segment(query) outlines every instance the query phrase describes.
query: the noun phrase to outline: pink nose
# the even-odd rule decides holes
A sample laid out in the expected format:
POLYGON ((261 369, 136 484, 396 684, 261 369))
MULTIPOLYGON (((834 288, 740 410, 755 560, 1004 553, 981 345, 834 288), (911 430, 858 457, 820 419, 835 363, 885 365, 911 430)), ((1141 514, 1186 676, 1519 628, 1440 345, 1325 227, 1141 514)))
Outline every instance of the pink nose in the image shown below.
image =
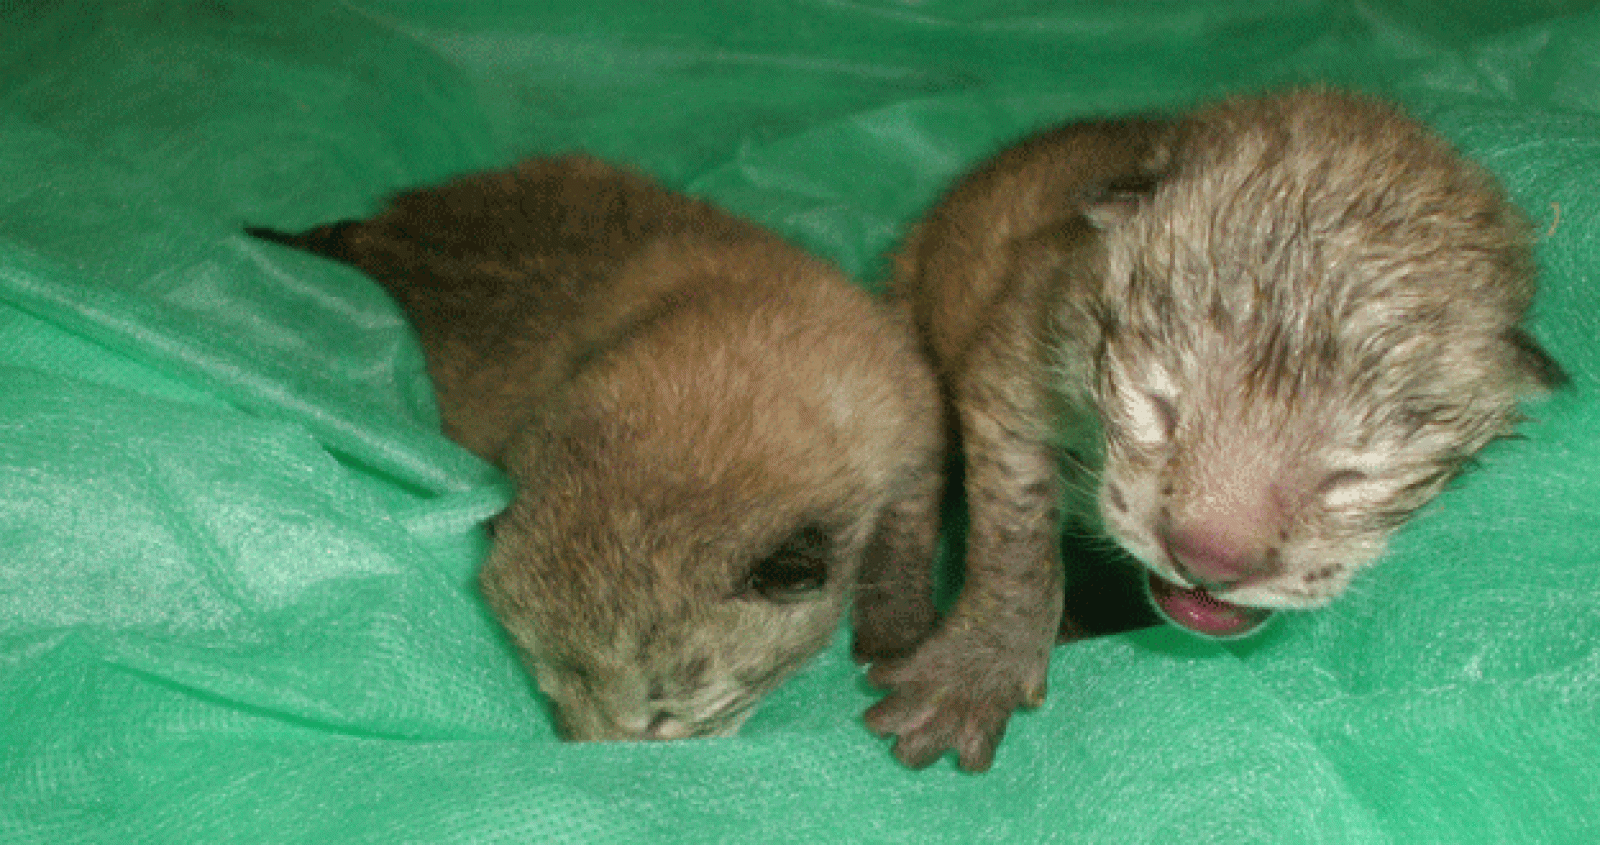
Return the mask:
POLYGON ((1162 526, 1160 537, 1166 553, 1179 571, 1199 586, 1210 588, 1224 588, 1233 587, 1277 574, 1282 570, 1277 552, 1263 544, 1241 537, 1230 537, 1227 532, 1208 530, 1205 525, 1180 527, 1162 526))

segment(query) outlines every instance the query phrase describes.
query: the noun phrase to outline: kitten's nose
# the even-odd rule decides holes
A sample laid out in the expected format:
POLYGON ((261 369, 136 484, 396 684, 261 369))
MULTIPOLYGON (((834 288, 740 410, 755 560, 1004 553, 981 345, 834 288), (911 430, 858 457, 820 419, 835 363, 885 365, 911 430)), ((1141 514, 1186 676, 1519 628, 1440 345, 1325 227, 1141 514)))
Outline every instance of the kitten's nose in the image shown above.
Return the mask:
POLYGON ((688 735, 688 724, 664 710, 655 713, 644 731, 644 737, 653 740, 664 740, 681 739, 688 735))
POLYGON ((1176 569, 1197 586, 1214 590, 1230 588, 1281 573, 1281 561, 1276 549, 1254 540, 1250 531, 1231 532, 1214 525, 1200 525, 1177 527, 1168 525, 1161 528, 1160 537, 1164 550, 1176 569))

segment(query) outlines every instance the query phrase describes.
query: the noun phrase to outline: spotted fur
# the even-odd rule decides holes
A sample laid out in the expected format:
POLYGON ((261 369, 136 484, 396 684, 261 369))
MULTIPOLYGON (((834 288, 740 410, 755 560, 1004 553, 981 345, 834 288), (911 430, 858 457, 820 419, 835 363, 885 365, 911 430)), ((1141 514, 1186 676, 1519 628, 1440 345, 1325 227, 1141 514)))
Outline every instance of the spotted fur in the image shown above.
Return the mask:
POLYGON ((971 516, 964 591, 936 634, 911 658, 875 666, 873 677, 891 693, 867 714, 873 729, 899 737, 895 752, 909 765, 924 765, 954 747, 965 769, 987 768, 1013 709, 1039 701, 1060 606, 1059 515, 1073 531, 1103 533, 1160 577, 1244 606, 1313 607, 1330 601, 1381 554, 1390 535, 1491 439, 1511 432, 1518 400, 1560 381, 1560 369, 1519 326, 1535 292, 1529 228, 1489 176, 1396 108, 1361 96, 1318 90, 1228 100, 1177 120, 1129 119, 1076 123, 1027 139, 963 178, 924 219, 897 257, 895 291, 916 323, 958 423, 971 516))

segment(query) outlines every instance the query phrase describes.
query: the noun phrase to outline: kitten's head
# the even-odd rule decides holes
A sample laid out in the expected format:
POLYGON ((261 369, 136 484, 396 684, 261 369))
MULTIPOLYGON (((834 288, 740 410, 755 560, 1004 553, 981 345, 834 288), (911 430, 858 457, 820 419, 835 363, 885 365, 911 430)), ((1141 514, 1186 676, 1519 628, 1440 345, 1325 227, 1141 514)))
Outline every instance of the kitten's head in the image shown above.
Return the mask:
POLYGON ((1266 616, 1255 608, 1307 608, 1327 604, 1381 554, 1391 533, 1431 498, 1491 439, 1511 432, 1518 399, 1560 382, 1560 368, 1518 327, 1534 291, 1527 226, 1487 175, 1409 119, 1386 106, 1336 94, 1312 92, 1224 103, 1181 125, 1173 169, 1107 235, 1108 285, 1096 390, 1108 439, 1099 510, 1110 533, 1153 572, 1152 595, 1168 618, 1193 630, 1222 635, 1247 630, 1266 616))
POLYGON ((661 318, 586 365, 513 442, 504 460, 519 492, 496 526, 495 543, 480 578, 483 591, 555 709, 562 734, 570 739, 669 739, 732 734, 763 698, 829 642, 854 594, 866 549, 885 508, 902 494, 910 467, 934 461, 939 418, 910 411, 912 392, 935 402, 931 375, 916 367, 910 342, 873 317, 874 303, 842 281, 827 286, 798 282, 775 293, 748 284, 673 300, 661 318))

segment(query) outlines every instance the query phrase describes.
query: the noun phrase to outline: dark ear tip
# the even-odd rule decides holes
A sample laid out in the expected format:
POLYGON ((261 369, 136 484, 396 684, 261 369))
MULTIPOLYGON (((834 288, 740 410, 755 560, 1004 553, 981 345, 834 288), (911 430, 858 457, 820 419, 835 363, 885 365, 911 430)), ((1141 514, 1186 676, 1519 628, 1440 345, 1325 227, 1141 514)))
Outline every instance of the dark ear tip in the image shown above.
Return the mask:
POLYGON ((273 229, 264 227, 247 226, 242 230, 249 236, 266 241, 285 245, 294 246, 296 236, 273 229))
POLYGON ((346 238, 349 231, 362 221, 347 219, 294 234, 266 227, 245 226, 243 230, 247 235, 265 241, 341 260, 345 259, 346 238))
POLYGON ((1533 384, 1546 390, 1554 390, 1566 387, 1570 384, 1570 378, 1558 362, 1542 348, 1534 338, 1521 328, 1513 328, 1508 333, 1508 339, 1516 353, 1519 367, 1528 376, 1533 384))

